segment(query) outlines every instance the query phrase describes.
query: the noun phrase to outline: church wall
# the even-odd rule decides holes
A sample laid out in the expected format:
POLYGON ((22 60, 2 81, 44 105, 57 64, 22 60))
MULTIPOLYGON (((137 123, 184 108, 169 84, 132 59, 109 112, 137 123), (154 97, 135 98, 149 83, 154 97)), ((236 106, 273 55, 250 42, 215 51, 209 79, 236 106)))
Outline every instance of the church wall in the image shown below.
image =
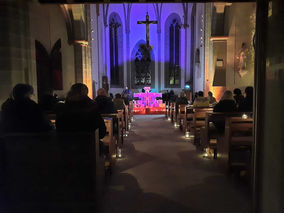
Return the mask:
POLYGON ((97 32, 98 27, 98 18, 96 12, 96 6, 97 5, 93 4, 91 6, 90 4, 91 16, 91 37, 92 59, 92 71, 93 91, 93 97, 95 97, 96 93, 100 86, 99 84, 100 60, 97 59, 99 59, 101 55, 100 52, 99 43, 97 42, 99 38, 99 36, 97 32))
POLYGON ((0 10, 0 56, 0 106, 8 98, 14 86, 18 83, 32 83, 35 77, 31 72, 31 53, 29 37, 29 12, 27 3, 23 1, 2 0, 0 10))
MULTIPOLYGON (((153 5, 154 4, 132 4, 129 27, 130 31, 127 35, 126 23, 123 4, 109 4, 109 8, 106 14, 107 3, 105 5, 105 9, 101 3, 99 6, 98 27, 95 22, 92 25, 93 32, 92 51, 98 51, 92 57, 93 68, 94 80, 97 87, 103 87, 101 80, 104 75, 108 76, 108 79, 111 93, 121 92, 124 87, 127 86, 133 88, 134 76, 132 72, 134 72, 133 65, 131 65, 131 55, 137 43, 146 40, 146 28, 144 24, 138 25, 136 21, 144 21, 146 17, 146 12, 148 11, 150 20, 157 20, 153 5), (105 26, 104 19, 106 19, 108 25, 109 17, 115 11, 119 16, 121 20, 123 33, 123 63, 120 65, 123 67, 122 71, 124 76, 123 87, 119 88, 115 88, 110 85, 110 64, 109 27, 105 26), (106 16, 104 18, 104 11, 106 16)), ((158 91, 171 88, 165 88, 165 75, 164 71, 165 67, 165 23, 167 18, 173 13, 177 13, 181 20, 182 25, 184 21, 183 15, 183 8, 181 3, 174 3, 170 4, 163 4, 161 16, 161 32, 159 35, 156 24, 151 24, 149 28, 150 45, 153 47, 153 55, 155 63, 153 66, 155 70, 155 72, 152 78, 154 85, 152 89, 158 91), (160 67, 161 71, 159 74, 159 68, 160 67), (160 45, 160 50, 158 49, 160 45)), ((179 88, 175 88, 176 92, 179 92, 184 86, 185 81, 189 79, 190 75, 190 29, 188 29, 187 36, 188 36, 187 41, 185 38, 186 34, 183 26, 181 29, 181 47, 180 62, 182 70, 181 75, 181 83, 179 88)), ((94 22, 96 19, 96 6, 91 6, 91 12, 94 22)), ((189 4, 188 17, 191 17, 191 4, 189 4)), ((137 92, 137 89, 132 90, 137 92)))
POLYGON ((210 3, 206 3, 206 16, 205 55, 205 92, 212 91, 215 97, 219 100, 226 89, 232 90, 235 88, 240 88, 244 91, 245 86, 253 86, 254 82, 254 58, 253 37, 255 30, 255 3, 235 3, 231 4, 223 3, 216 4, 210 3), (245 66, 248 73, 242 77, 236 71, 239 53, 241 52, 242 43, 246 44, 248 48, 245 52, 245 66), (216 7, 218 8, 219 17, 224 17, 224 21, 217 24, 213 20, 216 15, 216 7), (223 67, 217 67, 216 63, 217 59, 223 59, 223 67), (220 38, 220 36, 224 39, 219 40, 215 38, 220 38))
MULTIPOLYGON (((184 33, 185 33, 185 69, 185 79, 184 83, 190 81, 191 64, 191 33, 192 29, 191 22, 192 10, 193 4, 191 4, 187 3, 188 7, 187 21, 187 25, 184 33)), ((185 23, 185 20, 184 21, 185 23)))
POLYGON ((31 42, 33 62, 33 72, 36 76, 35 46, 35 39, 41 42, 49 53, 57 40, 61 39, 62 66, 63 82, 63 90, 59 91, 54 91, 57 95, 64 97, 69 90, 71 85, 75 83, 74 53, 74 46, 68 44, 68 40, 66 26, 62 11, 58 5, 43 5, 32 3, 29 8, 30 8, 30 24, 31 42))
MULTIPOLYGON (((125 47, 125 22, 123 12, 123 5, 121 4, 115 5, 117 4, 110 4, 108 14, 107 21, 108 25, 106 28, 106 37, 105 35, 106 41, 106 52, 107 58, 106 62, 107 70, 107 74, 109 82, 111 81, 110 64, 110 37, 109 33, 110 33, 109 21, 110 17, 112 14, 116 14, 118 17, 119 21, 121 25, 117 31, 121 32, 122 37, 118 35, 119 51, 118 56, 119 64, 120 78, 122 78, 122 84, 124 84, 124 75, 125 57, 124 53, 125 47)), ((115 86, 120 92, 120 94, 124 85, 120 86, 115 86)), ((109 84, 111 88, 111 84, 109 83, 109 84)))
POLYGON ((225 30, 229 31, 229 36, 227 48, 227 64, 226 81, 226 85, 227 89, 239 88, 243 89, 247 86, 254 86, 254 56, 253 37, 255 30, 255 17, 256 3, 233 3, 228 9, 225 26, 226 26, 225 30), (242 44, 243 43, 247 44, 246 61, 246 67, 247 73, 242 77, 237 73, 235 68, 237 65, 237 58, 241 50, 242 44))
MULTIPOLYGON (((155 12, 152 4, 133 4, 132 6, 130 24, 130 54, 131 54, 137 43, 142 40, 146 42, 146 29, 145 24, 137 24, 137 21, 145 21, 146 19, 146 13, 148 9, 149 19, 152 20, 156 20, 155 12)), ((153 48, 152 51, 155 58, 154 61, 155 61, 154 68, 155 70, 152 80, 155 86, 151 89, 158 91, 158 71, 157 67, 158 51, 158 44, 157 29, 157 25, 155 24, 150 24, 149 28, 149 32, 150 44, 153 48)), ((134 71, 133 69, 132 72, 134 71)), ((134 86, 133 84, 132 87, 134 86)))
MULTIPOLYGON (((188 33, 186 34, 185 29, 183 25, 184 23, 184 16, 183 5, 179 3, 171 3, 169 4, 164 4, 163 6, 162 19, 161 17, 162 23, 162 27, 161 25, 162 33, 162 62, 164 62, 162 68, 162 79, 164 80, 164 84, 162 85, 162 89, 167 90, 173 90, 176 92, 174 93, 179 93, 184 87, 186 81, 189 80, 189 75, 190 69, 188 64, 186 63, 190 62, 190 25, 188 29, 188 33), (181 76, 181 80, 180 87, 176 88, 170 88, 166 87, 166 81, 165 83, 166 76, 166 72, 165 72, 167 64, 166 54, 167 48, 166 42, 168 42, 167 40, 165 31, 166 27, 166 21, 168 17, 173 14, 177 14, 178 15, 182 25, 180 32, 181 33, 180 38, 180 54, 181 76), (186 41, 185 36, 187 35, 187 39, 186 41)), ((192 4, 189 4, 188 15, 188 17, 191 17, 191 12, 192 4)), ((188 18, 188 23, 190 19, 191 18, 188 18)))
POLYGON ((100 87, 102 87, 102 76, 106 76, 107 75, 106 70, 106 66, 105 61, 107 60, 105 51, 105 27, 102 18, 102 11, 100 11, 100 20, 98 21, 99 27, 99 31, 98 33, 100 37, 100 40, 98 40, 98 46, 100 49, 100 55, 99 59, 101 63, 99 65, 100 76, 99 77, 100 87))

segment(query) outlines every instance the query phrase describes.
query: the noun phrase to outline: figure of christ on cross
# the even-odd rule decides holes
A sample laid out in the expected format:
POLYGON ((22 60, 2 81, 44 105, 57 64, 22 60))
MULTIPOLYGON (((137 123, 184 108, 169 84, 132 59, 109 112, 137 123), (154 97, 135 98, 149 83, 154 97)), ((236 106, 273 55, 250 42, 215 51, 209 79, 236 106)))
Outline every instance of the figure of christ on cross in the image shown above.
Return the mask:
POLYGON ((137 21, 137 24, 145 24, 146 26, 146 39, 147 47, 150 47, 149 38, 149 25, 152 24, 158 24, 158 21, 149 21, 149 16, 147 11, 146 17, 146 21, 137 21))

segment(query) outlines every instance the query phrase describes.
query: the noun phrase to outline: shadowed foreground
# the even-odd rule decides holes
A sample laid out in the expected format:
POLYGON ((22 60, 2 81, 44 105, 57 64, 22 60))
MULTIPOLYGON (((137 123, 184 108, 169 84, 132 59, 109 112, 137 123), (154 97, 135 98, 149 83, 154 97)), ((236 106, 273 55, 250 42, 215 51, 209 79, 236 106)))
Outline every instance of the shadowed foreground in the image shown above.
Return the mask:
POLYGON ((135 117, 131 132, 124 145, 123 155, 123 159, 119 160, 111 177, 107 185, 105 193, 101 202, 99 212, 104 213, 129 212, 142 213, 173 212, 184 213, 182 212, 199 213, 207 212, 216 213, 244 213, 249 212, 249 199, 247 187, 234 177, 229 177, 220 172, 215 160, 211 160, 203 158, 193 145, 185 140, 182 133, 169 122, 165 120, 163 115, 144 115, 135 117))

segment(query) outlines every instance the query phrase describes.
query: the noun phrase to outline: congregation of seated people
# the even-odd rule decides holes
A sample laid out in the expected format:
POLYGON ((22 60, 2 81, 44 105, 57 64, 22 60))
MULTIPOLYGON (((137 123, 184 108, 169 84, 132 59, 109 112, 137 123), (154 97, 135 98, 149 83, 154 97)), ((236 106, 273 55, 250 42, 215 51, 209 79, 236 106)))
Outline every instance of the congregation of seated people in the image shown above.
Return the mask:
MULTIPOLYGON (((175 102, 175 113, 179 114, 178 113, 179 107, 181 105, 186 105, 190 106, 191 105, 195 108, 209 108, 213 109, 213 112, 227 113, 242 112, 252 112, 253 108, 253 87, 249 86, 245 88, 244 96, 239 88, 234 89, 234 91, 226 90, 218 102, 211 91, 208 92, 208 96, 204 98, 204 92, 200 91, 195 93, 191 102, 185 92, 186 91, 182 91, 178 97, 175 96, 173 91, 169 92, 163 94, 163 98, 164 102, 170 103, 175 102)), ((224 130, 225 124, 225 120, 223 117, 219 122, 215 122, 215 127, 222 133, 224 130)))
POLYGON ((99 129, 99 137, 102 138, 106 135, 106 129, 104 121, 101 114, 106 114, 117 113, 117 110, 124 110, 125 104, 126 106, 125 100, 129 102, 128 98, 119 94, 116 94, 113 100, 108 96, 105 89, 101 88, 97 91, 97 97, 93 100, 88 97, 88 87, 81 83, 77 83, 72 86, 65 99, 64 103, 56 103, 53 98, 49 97, 49 101, 43 101, 39 104, 32 100, 32 96, 35 94, 32 86, 27 84, 18 84, 14 87, 10 97, 1 105, 0 130, 2 133, 25 132, 47 132, 55 129, 60 132, 86 131, 90 132, 99 129), (48 121, 47 113, 52 112, 56 114, 56 120, 54 127, 49 119, 48 121), (52 99, 52 109, 51 105, 50 99, 52 99), (46 105, 43 103, 49 103, 46 105))

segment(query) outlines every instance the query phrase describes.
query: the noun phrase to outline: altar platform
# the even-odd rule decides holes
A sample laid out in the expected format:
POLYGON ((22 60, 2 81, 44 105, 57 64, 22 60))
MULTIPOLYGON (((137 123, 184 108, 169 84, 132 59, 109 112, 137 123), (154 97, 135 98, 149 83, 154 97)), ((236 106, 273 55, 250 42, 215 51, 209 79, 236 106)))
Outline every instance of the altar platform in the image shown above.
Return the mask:
POLYGON ((133 114, 164 114, 165 112, 165 105, 162 100, 162 93, 156 93, 150 92, 150 87, 146 87, 144 88, 145 92, 138 93, 134 93, 133 98, 134 96, 134 103, 133 110, 133 114))

